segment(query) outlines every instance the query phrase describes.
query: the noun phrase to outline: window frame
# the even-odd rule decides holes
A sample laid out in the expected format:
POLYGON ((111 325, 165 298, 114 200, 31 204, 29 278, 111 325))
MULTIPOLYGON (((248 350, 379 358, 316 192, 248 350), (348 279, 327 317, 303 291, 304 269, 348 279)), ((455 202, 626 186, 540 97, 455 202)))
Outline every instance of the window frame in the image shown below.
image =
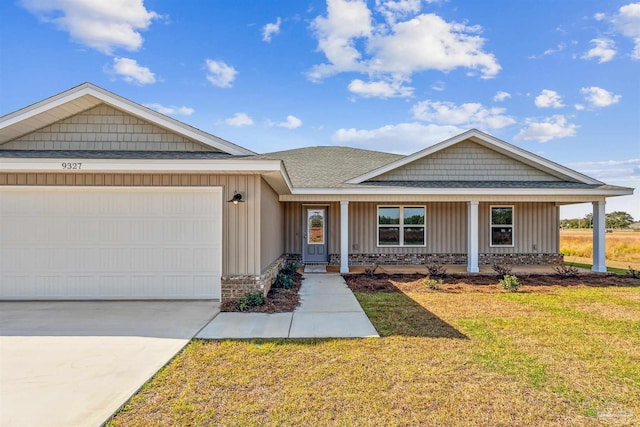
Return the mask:
POLYGON ((515 205, 489 205, 489 247, 494 248, 511 248, 515 247, 515 234, 516 229, 515 224, 515 205), (495 208, 510 208, 512 213, 511 224, 493 224, 492 219, 492 210, 495 208), (510 227, 512 231, 511 232, 511 244, 493 244, 493 229, 499 227, 510 227))
POLYGON ((376 205, 376 239, 377 247, 382 248, 402 248, 406 247, 411 248, 427 247, 426 231, 427 213, 427 205, 376 205), (395 227, 399 228, 399 244, 390 245, 380 244, 380 228, 392 228, 395 227), (422 208, 424 213, 424 224, 404 224, 404 208, 422 208), (399 208, 400 212, 399 219, 399 224, 380 224, 380 216, 379 209, 381 208, 399 208), (423 230, 423 244, 404 244, 404 228, 417 228, 422 226, 423 230))

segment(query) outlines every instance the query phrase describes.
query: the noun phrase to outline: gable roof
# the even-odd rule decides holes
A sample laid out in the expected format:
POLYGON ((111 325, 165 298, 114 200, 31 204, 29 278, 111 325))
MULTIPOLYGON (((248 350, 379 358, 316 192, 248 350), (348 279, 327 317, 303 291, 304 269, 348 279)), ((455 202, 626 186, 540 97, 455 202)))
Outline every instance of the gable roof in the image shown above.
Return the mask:
POLYGON ((427 148, 370 171, 351 179, 345 182, 351 184, 359 184, 365 181, 372 180, 388 172, 392 171, 446 149, 464 141, 469 140, 515 160, 563 180, 595 185, 603 185, 604 183, 573 170, 546 159, 487 134, 476 129, 472 129, 463 133, 427 148))
POLYGON ((318 146, 275 152, 255 156, 251 159, 270 159, 283 161, 294 187, 305 188, 317 188, 344 187, 344 181, 402 158, 403 156, 394 154, 348 147, 318 146))
POLYGON ((41 101, 4 116, 0 117, 0 144, 7 142, 74 115, 103 103, 170 131, 202 144, 233 155, 247 155, 256 154, 251 151, 162 114, 122 97, 90 83, 84 83, 80 85, 41 101))

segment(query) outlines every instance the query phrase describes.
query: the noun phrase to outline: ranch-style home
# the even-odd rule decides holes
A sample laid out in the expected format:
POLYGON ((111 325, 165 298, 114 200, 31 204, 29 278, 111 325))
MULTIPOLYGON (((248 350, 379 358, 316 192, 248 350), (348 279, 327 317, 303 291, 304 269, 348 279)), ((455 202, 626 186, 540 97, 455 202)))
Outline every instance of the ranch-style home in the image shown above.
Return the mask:
POLYGON ((565 204, 593 202, 594 232, 593 270, 605 272, 605 198, 632 194, 632 188, 610 186, 474 129, 407 156, 336 146, 303 148, 260 155, 166 116, 89 83, 83 84, 0 118, 0 300, 75 299, 229 299, 257 289, 267 291, 276 272, 288 258, 307 264, 337 264, 344 273, 353 265, 442 263, 466 265, 468 273, 479 272, 479 265, 505 258, 514 264, 547 264, 559 261, 559 207, 565 204))

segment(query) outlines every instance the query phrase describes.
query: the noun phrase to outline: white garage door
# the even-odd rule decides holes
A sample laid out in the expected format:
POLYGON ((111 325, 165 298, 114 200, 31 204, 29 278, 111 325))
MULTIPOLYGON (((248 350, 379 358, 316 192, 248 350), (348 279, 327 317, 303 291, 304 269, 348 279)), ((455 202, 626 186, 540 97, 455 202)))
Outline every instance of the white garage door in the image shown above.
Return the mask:
POLYGON ((220 188, 80 187, 0 187, 0 299, 220 299, 220 285, 222 246, 222 193, 220 188))

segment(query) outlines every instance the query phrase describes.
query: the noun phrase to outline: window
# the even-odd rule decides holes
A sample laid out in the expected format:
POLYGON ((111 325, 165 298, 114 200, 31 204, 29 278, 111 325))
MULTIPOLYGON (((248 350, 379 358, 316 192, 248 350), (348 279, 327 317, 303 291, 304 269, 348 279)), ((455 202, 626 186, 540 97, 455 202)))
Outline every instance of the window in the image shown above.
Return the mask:
POLYGON ((514 247, 514 236, 513 232, 514 228, 513 213, 513 206, 491 206, 490 231, 490 247, 498 247, 503 246, 510 247, 514 247))
POLYGON ((378 208, 378 246, 425 246, 426 227, 425 226, 425 206, 382 206, 378 208))

